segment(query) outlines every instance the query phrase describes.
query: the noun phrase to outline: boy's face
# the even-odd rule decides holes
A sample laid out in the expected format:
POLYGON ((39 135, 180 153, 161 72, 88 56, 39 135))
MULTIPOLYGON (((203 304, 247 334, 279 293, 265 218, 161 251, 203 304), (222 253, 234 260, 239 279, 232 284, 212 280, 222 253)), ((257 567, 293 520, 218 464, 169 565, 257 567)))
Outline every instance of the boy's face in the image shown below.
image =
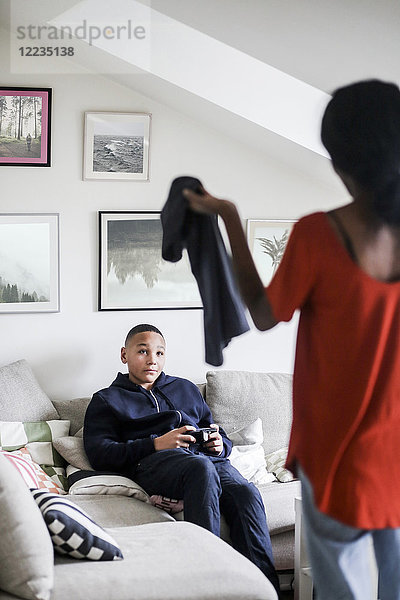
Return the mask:
POLYGON ((130 339, 126 347, 121 348, 121 361, 128 365, 129 379, 134 383, 140 385, 146 389, 151 389, 155 381, 163 369, 165 362, 165 342, 162 336, 154 332, 143 332, 135 335, 130 339))

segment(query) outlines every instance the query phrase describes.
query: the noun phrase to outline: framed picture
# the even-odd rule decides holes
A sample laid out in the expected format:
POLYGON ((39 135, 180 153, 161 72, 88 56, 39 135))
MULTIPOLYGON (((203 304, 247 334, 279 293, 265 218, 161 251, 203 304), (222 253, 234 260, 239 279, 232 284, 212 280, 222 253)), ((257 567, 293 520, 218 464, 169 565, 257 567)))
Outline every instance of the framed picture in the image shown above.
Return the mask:
POLYGON ((296 221, 294 220, 247 220, 247 238, 250 250, 259 273, 264 285, 267 286, 271 280, 281 260, 292 228, 296 221))
POLYGON ((0 214, 0 313, 45 312, 59 312, 59 214, 19 214, 0 214))
POLYGON ((84 158, 84 179, 113 180, 149 180, 149 150, 151 114, 132 113, 86 112, 85 117, 84 158))
POLYGON ((52 90, 48 88, 6 87, 0 86, 0 166, 34 166, 49 167, 51 163, 51 112, 52 90))
POLYGON ((162 257, 162 227, 159 212, 105 212, 99 212, 99 310, 117 310, 184 309, 203 308, 196 281, 191 272, 189 261, 185 251, 182 260, 176 263, 167 262, 162 257))

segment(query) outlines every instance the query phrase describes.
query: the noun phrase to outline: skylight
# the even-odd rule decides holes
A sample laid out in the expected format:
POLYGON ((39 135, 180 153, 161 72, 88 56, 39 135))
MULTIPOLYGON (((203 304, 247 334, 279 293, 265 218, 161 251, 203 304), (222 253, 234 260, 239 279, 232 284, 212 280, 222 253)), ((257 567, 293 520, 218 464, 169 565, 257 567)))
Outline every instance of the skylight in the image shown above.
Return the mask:
POLYGON ((320 119, 329 98, 328 94, 281 71, 245 53, 134 0, 84 0, 46 23, 66 32, 70 31, 93 48, 99 48, 124 62, 126 66, 131 65, 177 86, 319 154, 327 156, 319 137, 320 119))

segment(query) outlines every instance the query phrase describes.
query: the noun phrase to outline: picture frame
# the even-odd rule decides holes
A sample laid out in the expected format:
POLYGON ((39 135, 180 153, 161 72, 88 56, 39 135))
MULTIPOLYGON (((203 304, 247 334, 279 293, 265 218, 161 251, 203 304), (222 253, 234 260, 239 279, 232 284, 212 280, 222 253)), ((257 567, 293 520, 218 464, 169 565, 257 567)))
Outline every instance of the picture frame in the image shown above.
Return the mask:
POLYGON ((0 254, 2 258, 0 262, 0 313, 18 313, 59 312, 59 213, 1 213, 0 218, 0 254))
POLYGON ((162 257, 162 229, 160 211, 99 211, 99 280, 98 311, 137 310, 202 309, 202 304, 196 281, 191 271, 187 254, 185 249, 182 259, 176 263, 167 262, 162 257))
POLYGON ((147 113, 85 112, 83 180, 122 180, 149 181, 149 163, 151 114, 147 113))
POLYGON ((52 100, 52 88, 44 88, 22 87, 16 86, 10 87, 0 86, 0 166, 51 167, 51 122, 52 100))
POLYGON ((269 284, 282 258, 291 231, 296 221, 287 219, 279 220, 271 219, 273 220, 248 219, 247 222, 247 240, 254 261, 263 283, 265 287, 269 284))

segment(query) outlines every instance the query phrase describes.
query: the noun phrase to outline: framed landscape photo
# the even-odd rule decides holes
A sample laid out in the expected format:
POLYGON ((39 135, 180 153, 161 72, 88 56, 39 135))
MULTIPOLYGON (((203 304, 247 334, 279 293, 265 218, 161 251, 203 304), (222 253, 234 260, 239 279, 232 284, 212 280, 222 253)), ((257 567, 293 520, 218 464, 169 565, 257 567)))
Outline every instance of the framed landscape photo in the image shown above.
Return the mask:
POLYGON ((85 117, 84 156, 84 179, 111 180, 149 180, 149 152, 151 115, 142 113, 86 112, 85 117))
POLYGON ((0 313, 45 312, 59 312, 59 214, 27 214, 17 213, 15 214, 0 214, 0 313))
POLYGON ((162 257, 162 226, 159 212, 115 212, 101 211, 99 217, 99 310, 193 309, 202 307, 201 301, 196 280, 191 272, 189 260, 185 251, 181 260, 176 263, 167 262, 162 257))
POLYGON ((264 285, 267 286, 271 280, 282 258, 292 228, 296 221, 294 220, 247 220, 247 236, 248 244, 256 266, 264 285))
POLYGON ((48 88, 6 87, 0 86, 0 166, 28 166, 47 167, 51 166, 51 118, 52 90, 48 88))

